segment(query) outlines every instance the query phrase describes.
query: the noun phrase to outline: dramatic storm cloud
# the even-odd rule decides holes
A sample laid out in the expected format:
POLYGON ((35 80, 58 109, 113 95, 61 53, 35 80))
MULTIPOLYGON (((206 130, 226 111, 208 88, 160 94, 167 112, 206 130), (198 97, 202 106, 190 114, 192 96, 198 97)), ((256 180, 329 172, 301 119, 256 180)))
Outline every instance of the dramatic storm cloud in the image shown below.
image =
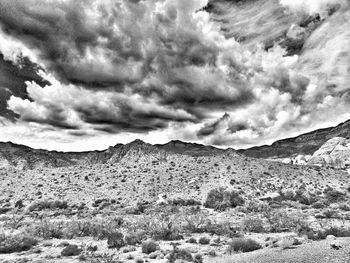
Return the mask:
POLYGON ((225 146, 240 147, 261 144, 348 118, 349 62, 349 14, 347 1, 294 1, 280 0, 233 2, 197 0, 118 1, 50 0, 43 1, 33 0, 20 1, 0 0, 0 72, 3 76, 0 80, 0 91, 5 92, 0 105, 2 140, 12 140, 38 147, 79 150, 82 145, 76 142, 90 141, 83 148, 102 148, 93 145, 98 137, 111 144, 138 138, 153 142, 164 142, 169 139, 181 139, 225 146))

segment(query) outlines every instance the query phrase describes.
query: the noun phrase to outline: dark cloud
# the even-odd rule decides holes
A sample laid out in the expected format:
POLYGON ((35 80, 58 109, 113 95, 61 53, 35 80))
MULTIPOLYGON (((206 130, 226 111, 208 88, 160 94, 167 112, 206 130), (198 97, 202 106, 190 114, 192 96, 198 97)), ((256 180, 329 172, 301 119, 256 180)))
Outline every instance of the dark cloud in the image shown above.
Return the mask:
POLYGON ((201 137, 211 135, 215 132, 219 125, 224 121, 230 118, 229 114, 227 113, 226 112, 223 116, 214 122, 209 124, 204 125, 204 127, 200 129, 197 133, 197 136, 201 137))
POLYGON ((24 99, 28 99, 28 94, 27 94, 25 81, 34 81, 42 86, 43 86, 49 83, 42 79, 37 73, 39 66, 31 62, 28 58, 24 57, 18 58, 17 64, 14 64, 13 62, 5 60, 3 54, 0 53, 0 116, 6 117, 8 119, 13 120, 19 116, 7 108, 7 100, 12 96, 16 96, 24 99))

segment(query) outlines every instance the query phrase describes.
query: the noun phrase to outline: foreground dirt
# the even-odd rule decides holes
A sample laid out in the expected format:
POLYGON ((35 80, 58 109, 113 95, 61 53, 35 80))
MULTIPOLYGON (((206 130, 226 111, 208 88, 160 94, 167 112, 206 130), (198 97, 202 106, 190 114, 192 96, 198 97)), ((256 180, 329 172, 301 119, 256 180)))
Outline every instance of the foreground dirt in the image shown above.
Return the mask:
POLYGON ((350 238, 338 238, 335 240, 324 240, 316 242, 312 242, 299 246, 288 249, 283 249, 279 248, 258 250, 253 252, 233 255, 217 258, 208 259, 207 263, 232 263, 230 262, 239 263, 350 263, 350 238), (339 250, 333 249, 330 244, 336 244, 342 247, 339 250))

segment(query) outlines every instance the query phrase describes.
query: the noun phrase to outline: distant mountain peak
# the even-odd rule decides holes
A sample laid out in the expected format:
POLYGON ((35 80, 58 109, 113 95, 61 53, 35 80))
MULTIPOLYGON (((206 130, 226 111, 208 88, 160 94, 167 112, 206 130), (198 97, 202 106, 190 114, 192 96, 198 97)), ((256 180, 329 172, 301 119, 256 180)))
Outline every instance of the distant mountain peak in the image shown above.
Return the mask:
POLYGON ((143 140, 139 139, 135 139, 135 140, 127 144, 132 145, 139 145, 146 144, 143 140))

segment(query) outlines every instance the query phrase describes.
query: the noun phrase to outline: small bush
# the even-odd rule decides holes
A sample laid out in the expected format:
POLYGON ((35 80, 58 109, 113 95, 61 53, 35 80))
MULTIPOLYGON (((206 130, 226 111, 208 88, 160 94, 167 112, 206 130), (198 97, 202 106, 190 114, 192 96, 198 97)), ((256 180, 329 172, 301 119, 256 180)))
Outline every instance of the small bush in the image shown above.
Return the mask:
POLYGON ((71 244, 67 246, 61 251, 61 256, 67 257, 72 256, 76 256, 80 254, 82 250, 82 249, 78 247, 78 246, 74 244, 71 244))
POLYGON ((197 254, 195 255, 193 261, 194 259, 194 263, 203 263, 203 256, 201 254, 197 254))
POLYGON ((195 244, 197 243, 197 240, 193 237, 190 238, 185 242, 195 244))
POLYGON ((113 233, 109 233, 107 239, 108 248, 116 248, 118 249, 124 246, 125 245, 124 238, 123 234, 119 232, 111 232, 113 233))
POLYGON ((200 206, 201 204, 201 202, 193 199, 187 199, 177 198, 172 200, 171 201, 170 199, 169 204, 176 206, 200 206))
POLYGON ((329 203, 325 200, 320 200, 312 204, 312 207, 316 209, 320 209, 325 208, 329 206, 329 203))
POLYGON ((44 200, 42 201, 38 201, 33 203, 28 207, 28 211, 39 211, 47 209, 52 209, 50 210, 57 209, 66 209, 68 208, 68 204, 66 201, 58 200, 44 200))
POLYGON ((125 235, 124 239, 126 244, 129 245, 135 245, 139 244, 145 239, 146 235, 144 232, 133 232, 126 235, 125 235))
POLYGON ((206 237, 200 237, 199 241, 198 242, 203 245, 208 244, 210 243, 210 239, 206 237))
POLYGON ((238 192, 234 191, 225 190, 224 188, 221 188, 217 189, 213 189, 208 193, 204 206, 208 208, 212 208, 216 210, 224 210, 228 208, 232 208, 243 205, 244 203, 244 199, 240 196, 238 192))
POLYGON ((183 261, 193 262, 193 258, 191 254, 188 250, 184 249, 180 249, 174 245, 173 250, 170 254, 168 260, 169 263, 173 263, 178 261, 179 260, 180 262, 183 261))
POLYGON ((299 228, 302 225, 306 224, 303 218, 303 215, 299 213, 290 213, 285 210, 277 210, 279 211, 269 212, 264 214, 268 221, 270 225, 270 231, 273 232, 279 232, 292 231, 299 228))
POLYGON ((343 201, 346 195, 346 194, 337 190, 328 190, 330 191, 326 191, 326 198, 327 198, 329 202, 333 203, 343 201))
POLYGON ((34 235, 46 239, 55 238, 59 239, 63 237, 64 235, 64 226, 62 222, 52 222, 48 220, 41 220, 40 223, 35 226, 34 227, 34 235))
POLYGON ((324 217, 330 219, 330 218, 334 218, 338 216, 338 212, 336 210, 330 209, 326 209, 328 210, 323 211, 323 213, 322 213, 324 217))
POLYGON ((33 237, 26 235, 23 234, 11 235, 0 234, 0 254, 3 253, 11 253, 25 251, 30 249, 38 243, 38 241, 33 237))
POLYGON ((156 242, 152 240, 148 240, 148 241, 143 242, 141 247, 142 249, 142 253, 149 254, 158 250, 159 246, 156 242))
POLYGON ((248 252, 260 249, 263 247, 257 242, 255 240, 243 238, 234 238, 230 243, 229 241, 228 253, 232 254, 234 252, 248 252))
POLYGON ((258 218, 246 218, 242 223, 243 230, 246 231, 256 233, 261 233, 265 232, 264 224, 262 220, 258 218))

